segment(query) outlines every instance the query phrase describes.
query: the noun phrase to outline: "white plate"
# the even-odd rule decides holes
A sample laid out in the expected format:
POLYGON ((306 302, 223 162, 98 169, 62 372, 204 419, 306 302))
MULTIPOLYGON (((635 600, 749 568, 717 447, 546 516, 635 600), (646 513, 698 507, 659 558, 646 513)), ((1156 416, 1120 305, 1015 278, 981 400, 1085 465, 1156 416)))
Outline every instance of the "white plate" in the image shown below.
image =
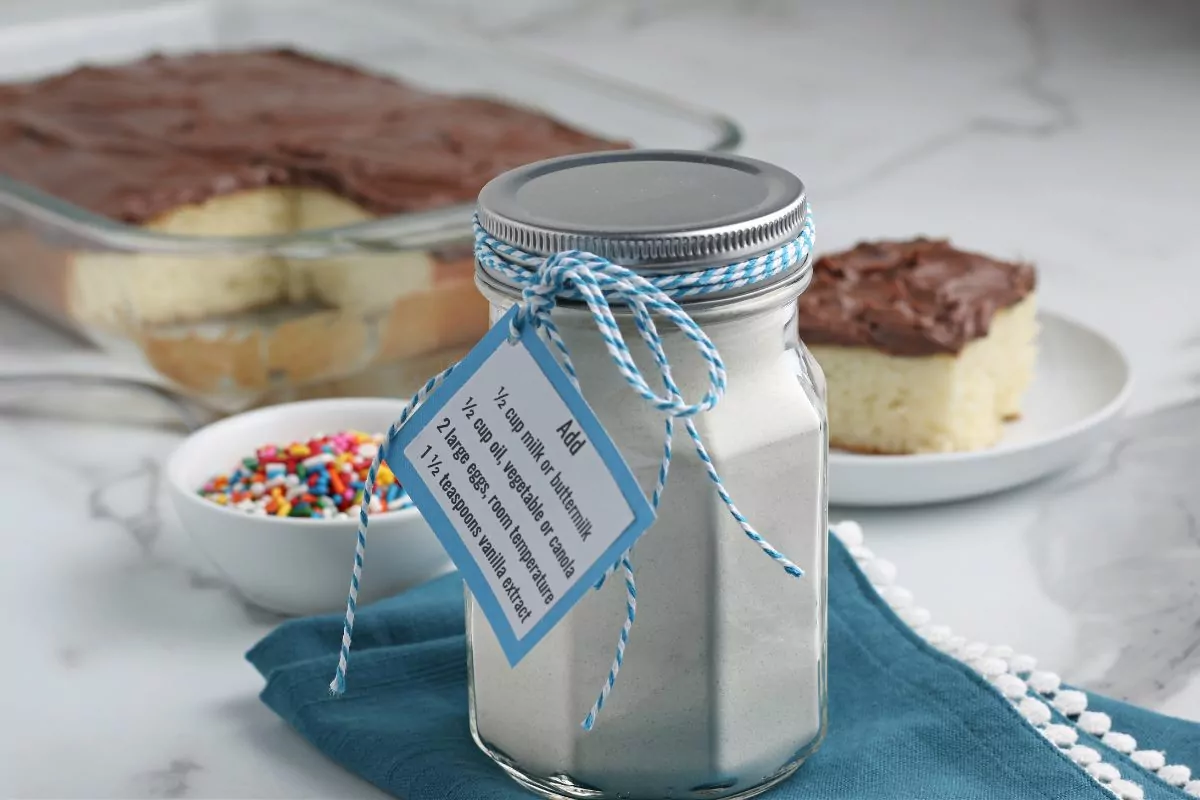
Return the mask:
POLYGON ((829 458, 830 503, 860 506, 912 506, 972 498, 1020 486, 1060 471, 1077 462, 1093 446, 1103 440, 1126 405, 1132 389, 1132 374, 1127 358, 1112 341, 1085 326, 1052 313, 1041 312, 1038 361, 1021 420, 1007 426, 1000 444, 980 452, 899 456, 872 456, 833 451, 829 458))

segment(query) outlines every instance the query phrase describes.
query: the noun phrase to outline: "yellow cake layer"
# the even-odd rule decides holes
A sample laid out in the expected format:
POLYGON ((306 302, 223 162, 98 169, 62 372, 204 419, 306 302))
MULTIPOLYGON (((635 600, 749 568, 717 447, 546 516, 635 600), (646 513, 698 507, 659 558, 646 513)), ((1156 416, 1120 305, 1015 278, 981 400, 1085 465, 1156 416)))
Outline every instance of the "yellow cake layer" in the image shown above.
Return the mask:
POLYGON ((942 354, 917 357, 898 357, 868 348, 816 345, 809 348, 825 374, 828 390, 828 409, 831 443, 834 447, 862 452, 896 454, 974 451, 994 445, 1001 438, 1004 421, 1020 417, 1023 398, 1033 377, 1038 329, 1035 298, 1032 294, 1015 305, 994 315, 988 336, 972 341, 957 355, 942 354))
MULTIPOLYGON (((489 305, 475 287, 470 252, 453 259, 435 258, 425 251, 340 255, 316 260, 265 256, 258 253, 188 257, 158 253, 104 253, 64 250, 23 229, 4 232, 0 250, 0 292, 9 292, 43 313, 83 326, 92 337, 109 345, 129 339, 161 374, 190 389, 236 402, 299 386, 331 385, 360 373, 388 374, 393 381, 420 376, 409 390, 459 356, 487 331, 489 305)), ((192 237, 284 235, 305 230, 337 227, 373 218, 357 205, 320 189, 268 188, 224 196, 175 210, 144 227, 148 230, 192 237)))
MULTIPOLYGON (((228 314, 274 303, 285 295, 287 280, 286 266, 278 260, 256 254, 196 257, 157 253, 106 253, 80 252, 73 255, 64 279, 69 313, 82 322, 104 325, 149 324, 202 319, 209 316, 228 314)), ((274 234, 291 229, 293 217, 291 198, 285 189, 268 189, 216 198, 201 205, 183 207, 145 226, 145 230, 183 236, 250 236, 274 234)))
MULTIPOLYGON (((316 260, 284 259, 259 254, 187 256, 153 253, 77 253, 66 281, 70 313, 83 321, 104 324, 155 324, 192 321, 241 312, 281 302, 301 303, 312 300, 334 307, 368 311, 385 309, 399 296, 432 287, 434 262, 422 251, 347 256, 316 260)), ((266 188, 218 197, 198 205, 181 207, 145 226, 146 230, 173 235, 205 238, 282 235, 361 222, 373 218, 357 205, 324 190, 299 188, 266 188)))
MULTIPOLYGON (((402 252, 341 255, 328 259, 292 260, 288 265, 293 298, 311 298, 338 308, 369 312, 387 308, 399 297, 429 289, 440 282, 434 272, 436 267, 432 259, 422 251, 411 250, 402 252)), ((329 192, 305 189, 296 191, 296 231, 330 228, 368 221, 376 218, 356 204, 329 192)))

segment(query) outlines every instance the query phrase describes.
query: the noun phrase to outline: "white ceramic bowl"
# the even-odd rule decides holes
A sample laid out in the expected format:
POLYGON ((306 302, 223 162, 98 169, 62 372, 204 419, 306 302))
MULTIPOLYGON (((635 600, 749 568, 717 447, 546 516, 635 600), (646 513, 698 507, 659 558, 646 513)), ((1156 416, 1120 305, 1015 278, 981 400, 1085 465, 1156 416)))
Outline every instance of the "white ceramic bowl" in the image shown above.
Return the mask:
MULTIPOLYGON (((281 614, 304 615, 342 611, 346 601, 356 541, 357 515, 349 519, 284 518, 249 514, 204 500, 195 492, 213 475, 229 472, 246 456, 265 443, 289 443, 318 434, 350 429, 373 433, 384 431, 400 415, 405 402, 391 399, 330 399, 278 405, 233 416, 198 430, 177 447, 166 467, 173 507, 196 544, 242 596, 254 604, 281 614)), ((430 528, 415 508, 370 516, 367 553, 359 596, 360 604, 387 597, 451 571, 454 567, 430 528)))

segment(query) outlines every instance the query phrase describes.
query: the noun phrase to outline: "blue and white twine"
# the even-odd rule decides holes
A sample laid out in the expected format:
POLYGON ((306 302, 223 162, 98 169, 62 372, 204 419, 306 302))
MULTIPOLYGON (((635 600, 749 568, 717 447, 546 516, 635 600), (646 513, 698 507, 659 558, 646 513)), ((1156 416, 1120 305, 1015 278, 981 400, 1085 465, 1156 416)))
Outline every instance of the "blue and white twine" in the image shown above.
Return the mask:
MULTIPOLYGON (((678 300, 735 289, 774 278, 810 257, 815 232, 811 214, 807 209, 803 229, 794 240, 761 256, 730 265, 693 272, 646 277, 593 254, 577 250, 560 252, 545 258, 526 253, 491 237, 475 220, 475 256, 482 266, 522 286, 522 299, 511 323, 510 336, 515 339, 523 325, 532 323, 562 355, 562 366, 574 387, 579 390, 577 374, 566 345, 551 316, 559 299, 586 303, 614 364, 631 388, 665 416, 662 461, 650 504, 657 510, 669 475, 675 419, 680 417, 718 495, 746 536, 793 577, 802 577, 803 571, 763 538, 733 502, 695 427, 694 416, 715 407, 726 387, 726 370, 713 342, 680 306, 678 300), (696 403, 686 402, 675 382, 653 318, 656 314, 673 323, 697 348, 705 362, 709 380, 708 392, 696 403), (610 299, 631 310, 635 326, 660 371, 663 393, 656 393, 636 365, 613 314, 610 299)), ((343 694, 364 557, 368 522, 367 505, 386 446, 379 448, 366 479, 338 667, 329 689, 335 694, 343 694)), ((626 612, 612 665, 597 698, 581 726, 590 731, 616 682, 636 615, 637 597, 631 549, 607 570, 598 587, 619 567, 625 576, 626 612)), ((388 429, 387 442, 391 443, 410 416, 456 367, 452 366, 430 379, 411 399, 396 422, 388 429)))

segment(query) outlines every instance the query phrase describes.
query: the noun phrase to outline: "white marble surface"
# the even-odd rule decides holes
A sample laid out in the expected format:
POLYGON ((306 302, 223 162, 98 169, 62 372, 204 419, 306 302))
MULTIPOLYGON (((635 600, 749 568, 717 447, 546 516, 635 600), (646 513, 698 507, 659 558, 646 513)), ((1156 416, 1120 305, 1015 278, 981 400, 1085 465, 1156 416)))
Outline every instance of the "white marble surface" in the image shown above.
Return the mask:
MULTIPOLYGON (((1193 2, 868 0, 847 3, 648 0, 581 12, 582 4, 523 3, 519 11, 481 24, 501 35, 729 113, 747 129, 744 152, 788 165, 806 178, 820 216, 820 247, 834 248, 866 235, 950 234, 961 244, 1034 259, 1041 268, 1043 303, 1110 332, 1130 354, 1140 379, 1131 411, 1118 439, 1070 476, 998 497, 938 508, 858 513, 874 549, 900 566, 900 580, 941 621, 969 637, 1031 653, 1067 679, 1174 715, 1200 720, 1200 388, 1200 321, 1188 296, 1200 289, 1200 193, 1200 5, 1193 2)), ((277 621, 230 596, 185 538, 163 497, 158 469, 180 435, 172 430, 99 421, 129 407, 129 396, 0 388, 1 583, 5 601, 0 717, 0 795, 19 797, 363 797, 379 793, 322 760, 256 701, 260 680, 240 655, 277 621), (63 418, 66 401, 85 409, 63 418)), ((69 350, 77 345, 6 309, 0 309, 0 344, 32 353, 69 350)))

